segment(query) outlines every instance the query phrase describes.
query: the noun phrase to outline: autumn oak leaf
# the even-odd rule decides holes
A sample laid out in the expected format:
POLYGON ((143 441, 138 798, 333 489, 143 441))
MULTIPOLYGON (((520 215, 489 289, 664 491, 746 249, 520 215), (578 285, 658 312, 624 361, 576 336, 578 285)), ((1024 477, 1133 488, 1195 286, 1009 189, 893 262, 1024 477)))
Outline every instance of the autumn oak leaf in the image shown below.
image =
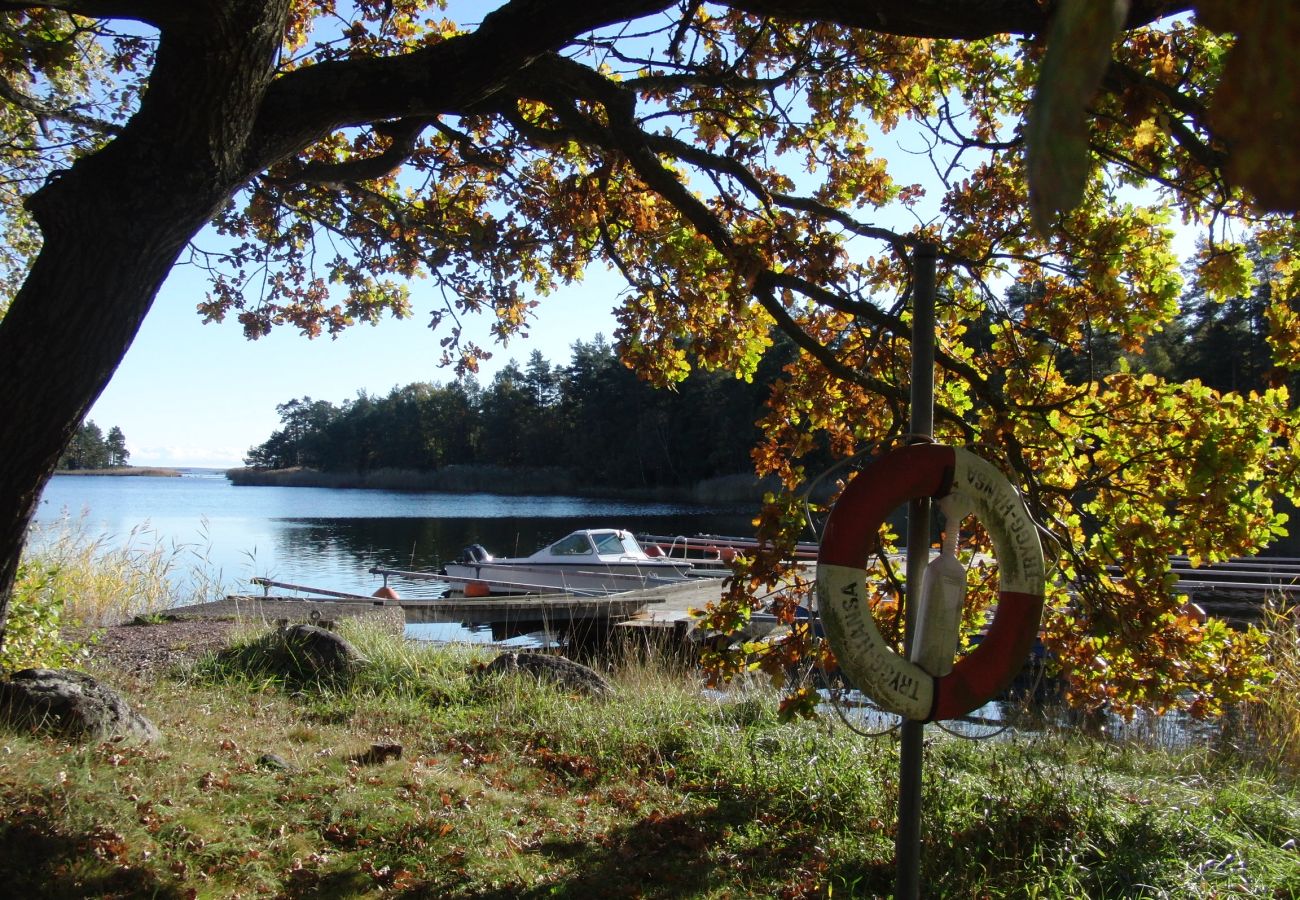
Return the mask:
POLYGON ((1056 214, 1073 209, 1082 198, 1090 166, 1087 117, 1087 107, 1095 95, 1112 56, 1112 48, 1123 27, 1130 0, 1062 0, 1053 18, 1036 90, 1026 120, 1027 163, 1031 212, 1035 229, 1046 237, 1056 214))
POLYGON ((1221 0, 1201 0, 1197 5, 1198 22, 1211 29, 1236 32, 1237 40, 1226 61, 1222 79, 1210 103, 1210 123, 1215 135, 1228 148, 1227 175, 1232 183, 1249 191, 1266 211, 1289 213, 1300 210, 1300 147, 1295 139, 1300 132, 1300 56, 1295 52, 1300 39, 1300 6, 1291 0, 1259 0, 1253 3, 1226 3, 1221 0))

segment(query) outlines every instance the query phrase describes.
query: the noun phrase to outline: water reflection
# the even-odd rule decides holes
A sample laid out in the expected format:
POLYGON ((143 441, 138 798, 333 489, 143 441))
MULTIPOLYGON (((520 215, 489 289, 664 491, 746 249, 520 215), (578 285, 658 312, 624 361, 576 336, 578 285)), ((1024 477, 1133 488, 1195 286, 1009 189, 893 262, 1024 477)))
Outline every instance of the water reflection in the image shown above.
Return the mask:
MULTIPOLYGON (((1084 733, 1120 744, 1129 743, 1171 751, 1183 751, 1215 744, 1240 726, 1232 715, 1216 719, 1197 719, 1182 711, 1173 711, 1158 715, 1139 711, 1129 720, 1107 712, 1087 714, 1068 706, 1061 697, 1049 694, 1022 695, 1018 694, 995 699, 960 719, 929 723, 929 728, 941 730, 957 737, 975 740, 999 740, 1023 738, 1027 735, 1054 733, 1084 733)), ((881 709, 870 699, 856 690, 821 690, 818 711, 824 716, 837 717, 847 726, 864 735, 879 736, 898 729, 902 718, 881 709)))
MULTIPOLYGON (((974 740, 992 739, 1015 733, 1023 733, 1026 722, 1024 714, 1025 701, 1018 699, 999 699, 988 703, 962 718, 930 724, 956 736, 974 740)), ((859 732, 870 735, 884 734, 898 728, 902 722, 902 717, 879 708, 874 702, 857 690, 823 690, 819 691, 822 699, 817 708, 822 715, 839 717, 844 724, 859 732)))

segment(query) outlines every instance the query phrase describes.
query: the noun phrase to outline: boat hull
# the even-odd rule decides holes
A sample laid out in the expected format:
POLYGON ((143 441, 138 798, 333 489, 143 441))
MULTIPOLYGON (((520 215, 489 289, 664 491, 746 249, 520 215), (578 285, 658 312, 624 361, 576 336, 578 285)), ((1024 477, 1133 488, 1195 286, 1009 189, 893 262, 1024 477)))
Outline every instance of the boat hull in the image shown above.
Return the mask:
POLYGON ((689 579, 690 566, 657 563, 577 565, 495 561, 478 563, 450 563, 445 566, 445 574, 453 580, 484 583, 492 594, 566 593, 603 595, 680 582, 689 579))

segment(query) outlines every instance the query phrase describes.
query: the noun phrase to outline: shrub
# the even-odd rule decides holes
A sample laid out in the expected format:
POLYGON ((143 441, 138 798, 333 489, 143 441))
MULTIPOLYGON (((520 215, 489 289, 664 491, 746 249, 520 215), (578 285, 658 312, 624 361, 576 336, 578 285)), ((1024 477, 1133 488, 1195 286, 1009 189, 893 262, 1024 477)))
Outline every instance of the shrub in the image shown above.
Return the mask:
POLYGON ((3 644, 0 648, 0 671, 9 672, 37 666, 52 668, 75 664, 84 654, 84 648, 77 644, 64 641, 60 635, 66 596, 59 589, 59 570, 55 566, 24 560, 19 567, 5 625, 3 644))

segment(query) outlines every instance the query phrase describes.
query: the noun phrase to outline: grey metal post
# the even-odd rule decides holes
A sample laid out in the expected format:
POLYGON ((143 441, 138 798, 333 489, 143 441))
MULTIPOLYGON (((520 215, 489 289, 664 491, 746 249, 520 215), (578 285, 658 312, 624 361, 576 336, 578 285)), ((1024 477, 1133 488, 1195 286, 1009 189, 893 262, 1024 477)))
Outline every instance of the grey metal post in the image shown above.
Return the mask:
MULTIPOLYGON (((919 244, 913 252, 914 276, 910 413, 910 430, 914 441, 933 437, 934 409, 934 389, 936 266, 937 248, 931 244, 919 244)), ((905 718, 901 728, 899 802, 896 842, 896 900, 915 900, 919 897, 920 841, 924 724, 905 718)), ((920 602, 923 574, 929 558, 931 501, 928 497, 910 501, 908 513, 904 634, 905 654, 910 657, 917 624, 917 612, 920 602)))

